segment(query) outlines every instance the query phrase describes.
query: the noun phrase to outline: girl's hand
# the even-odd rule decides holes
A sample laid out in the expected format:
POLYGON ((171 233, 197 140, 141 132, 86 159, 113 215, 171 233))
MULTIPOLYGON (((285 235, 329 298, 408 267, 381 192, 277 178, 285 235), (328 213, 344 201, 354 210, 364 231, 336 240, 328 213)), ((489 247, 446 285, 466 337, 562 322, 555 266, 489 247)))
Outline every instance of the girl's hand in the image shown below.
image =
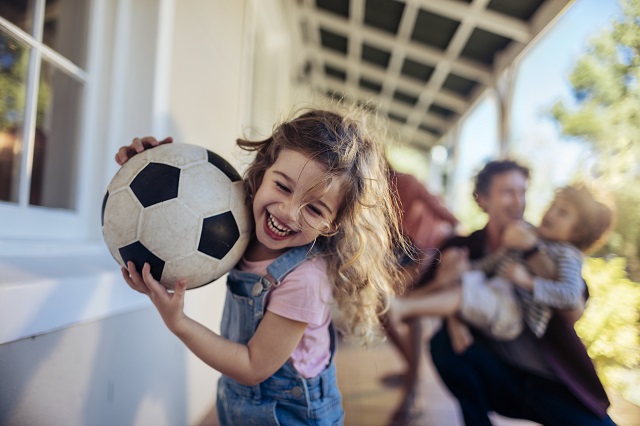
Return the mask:
POLYGON ((537 244, 538 238, 533 226, 524 221, 518 221, 511 224, 506 228, 502 238, 503 247, 514 249, 525 250, 532 248, 537 244))
POLYGON ((474 340, 468 327, 468 326, 454 316, 449 316, 446 320, 447 329, 450 337, 452 348, 456 354, 460 354, 464 353, 474 340))
POLYGON ((470 266, 468 258, 468 250, 465 248, 454 247, 446 250, 442 255, 438 269, 436 273, 435 281, 434 285, 437 287, 447 287, 460 282, 463 273, 469 270, 470 266))
POLYGON ((181 321, 186 318, 184 311, 184 297, 187 284, 185 280, 178 281, 175 286, 175 290, 171 293, 156 280, 152 276, 150 270, 150 265, 145 263, 142 270, 142 275, 137 271, 133 262, 127 262, 127 268, 122 268, 122 275, 129 286, 134 290, 147 295, 150 299, 160 314, 167 327, 173 332, 181 321))
POLYGON ((164 144, 170 143, 173 141, 172 137, 168 137, 160 141, 153 137, 149 136, 148 137, 138 138, 134 138, 132 142, 129 146, 124 146, 119 149, 115 157, 116 162, 121 166, 125 163, 132 157, 137 154, 140 153, 149 148, 164 144))
POLYGON ((500 275, 507 279, 507 280, 524 289, 532 292, 534 285, 533 278, 524 265, 518 262, 513 261, 508 263, 504 267, 500 272, 500 275))

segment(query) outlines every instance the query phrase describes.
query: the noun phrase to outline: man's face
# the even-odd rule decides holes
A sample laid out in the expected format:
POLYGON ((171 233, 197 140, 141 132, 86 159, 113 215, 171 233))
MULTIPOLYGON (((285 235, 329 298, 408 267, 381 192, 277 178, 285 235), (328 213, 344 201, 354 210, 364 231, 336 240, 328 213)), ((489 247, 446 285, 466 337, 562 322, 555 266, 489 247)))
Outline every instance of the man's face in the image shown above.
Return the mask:
POLYGON ((493 223, 500 229, 504 228, 507 224, 513 221, 522 219, 525 207, 525 195, 527 187, 527 179, 525 175, 516 169, 493 176, 489 189, 488 194, 478 195, 478 204, 489 215, 489 222, 493 223))

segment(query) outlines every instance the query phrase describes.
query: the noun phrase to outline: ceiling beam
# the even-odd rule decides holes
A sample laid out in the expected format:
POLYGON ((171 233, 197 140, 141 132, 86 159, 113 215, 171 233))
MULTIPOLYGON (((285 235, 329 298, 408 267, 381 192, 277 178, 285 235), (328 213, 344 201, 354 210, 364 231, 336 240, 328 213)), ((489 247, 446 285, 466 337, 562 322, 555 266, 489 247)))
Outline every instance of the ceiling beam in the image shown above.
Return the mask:
MULTIPOLYGON (((433 91, 434 98, 438 105, 449 109, 457 113, 461 114, 467 109, 468 101, 466 98, 445 89, 437 91, 433 91)), ((313 54, 322 56, 324 63, 332 66, 338 69, 346 70, 348 65, 345 56, 327 49, 317 48, 309 48, 315 53, 313 54)), ((386 72, 379 68, 363 62, 360 66, 360 75, 376 82, 382 83, 386 77, 386 72)), ((401 76, 397 80, 397 88, 408 93, 419 93, 425 89, 426 84, 417 82, 413 79, 401 76)))
MULTIPOLYGON (((395 37, 381 30, 375 29, 364 25, 356 26, 348 20, 320 9, 316 9, 313 14, 317 19, 317 24, 338 34, 345 35, 352 35, 355 31, 360 32, 362 37, 391 52, 398 43, 395 37)), ((481 63, 475 61, 459 58, 451 63, 451 68, 454 73, 460 76, 489 85, 492 80, 492 72, 491 68, 481 63)), ((416 42, 408 41, 399 43, 406 50, 407 55, 414 59, 430 65, 435 66, 440 62, 448 59, 443 51, 416 42)))
MULTIPOLYGON (((522 43, 528 43, 532 37, 529 25, 525 22, 485 8, 481 10, 474 9, 473 4, 469 4, 454 0, 416 0, 420 3, 420 8, 457 21, 467 20, 474 25, 487 31, 522 43)), ((408 0, 400 0, 399 1, 405 2, 408 0)))

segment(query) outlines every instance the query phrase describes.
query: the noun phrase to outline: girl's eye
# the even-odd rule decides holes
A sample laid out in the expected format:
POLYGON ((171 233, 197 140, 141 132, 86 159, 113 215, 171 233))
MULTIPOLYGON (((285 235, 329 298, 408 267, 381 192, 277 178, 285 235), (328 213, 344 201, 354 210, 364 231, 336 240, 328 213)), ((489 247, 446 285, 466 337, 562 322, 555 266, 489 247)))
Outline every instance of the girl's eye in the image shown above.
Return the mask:
POLYGON ((316 207, 312 205, 307 205, 308 209, 315 215, 318 216, 322 216, 322 211, 316 207))
POLYGON ((275 183, 277 187, 278 188, 286 192, 290 192, 289 188, 280 183, 276 181, 275 183))

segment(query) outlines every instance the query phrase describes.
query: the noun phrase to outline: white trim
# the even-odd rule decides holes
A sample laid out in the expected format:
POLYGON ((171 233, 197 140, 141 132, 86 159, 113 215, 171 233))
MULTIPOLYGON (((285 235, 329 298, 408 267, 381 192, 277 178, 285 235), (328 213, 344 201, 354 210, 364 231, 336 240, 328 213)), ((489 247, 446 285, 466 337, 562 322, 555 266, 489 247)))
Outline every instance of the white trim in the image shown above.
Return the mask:
POLYGON ((88 78, 87 72, 77 65, 40 41, 42 29, 36 27, 36 34, 32 35, 28 34, 20 28, 4 18, 0 16, 0 28, 4 28, 10 35, 26 45, 30 48, 40 51, 42 56, 79 80, 83 82, 88 78))
POLYGON ((127 60, 129 53, 129 41, 131 34, 131 5, 129 1, 123 0, 118 0, 116 7, 116 15, 117 29, 113 49, 112 67, 110 108, 108 113, 109 123, 107 134, 107 146, 114 148, 113 152, 115 153, 115 147, 122 145, 121 137, 124 117, 122 111, 124 105, 126 81, 128 72, 127 65, 127 60))
MULTIPOLYGON (((81 82, 86 93, 82 96, 78 119, 80 129, 84 129, 90 114, 85 113, 88 109, 90 90, 88 73, 47 46, 42 43, 45 9, 45 0, 39 0, 35 3, 34 24, 34 32, 32 36, 0 16, 0 27, 4 28, 10 35, 28 46, 30 50, 29 68, 26 84, 27 89, 25 106, 24 127, 21 137, 23 144, 19 176, 18 203, 0 202, 0 211, 3 219, 0 223, 0 238, 16 239, 20 238, 31 239, 59 239, 63 240, 78 239, 86 237, 88 218, 86 213, 87 196, 87 181, 93 181, 92 171, 88 166, 89 161, 85 155, 87 142, 83 131, 78 132, 79 143, 77 157, 81 159, 78 163, 80 181, 76 188, 76 210, 56 209, 29 205, 29 198, 32 176, 34 140, 36 124, 38 90, 43 59, 50 61, 74 79, 81 82)), ((89 16, 91 25, 96 21, 95 16, 89 16)), ((93 27, 88 25, 92 32, 93 27)), ((93 4, 102 2, 90 2, 93 4)))
MULTIPOLYGON (((35 134, 37 110, 38 98, 38 86, 40 79, 42 53, 40 46, 30 47, 25 102, 25 111, 23 132, 21 136, 22 140, 22 149, 20 165, 18 200, 18 205, 23 208, 27 208, 29 204, 33 162, 33 153, 35 142, 35 134)), ((42 38, 44 18, 44 0, 38 0, 35 5, 34 16, 34 33, 33 37, 39 42, 42 38)))
POLYGON ((53 239, 70 240, 80 238, 84 236, 84 228, 79 224, 80 217, 78 213, 66 210, 32 206, 26 207, 8 203, 0 202, 0 212, 2 219, 0 222, 0 239, 15 239, 19 238, 30 239, 53 239))
POLYGON ((157 31, 156 53, 155 62, 155 71, 152 125, 153 133, 162 139, 171 131, 168 127, 168 118, 170 115, 170 91, 172 60, 172 49, 175 15, 175 0, 159 0, 159 9, 157 31))
POLYGON ((94 246, 77 247, 69 246, 59 254, 44 253, 54 245, 45 245, 35 245, 40 251, 27 256, 0 257, 0 309, 6 321, 0 322, 0 344, 56 330, 77 323, 100 319, 118 313, 149 307, 150 303, 147 297, 131 290, 123 280, 117 264, 104 247, 94 246))
POLYGON ((78 163, 78 176, 85 177, 77 184, 77 203, 79 238, 97 238, 97 226, 93 227, 89 226, 99 222, 101 196, 95 192, 97 188, 103 188, 102 172, 103 168, 97 165, 104 161, 104 137, 96 134, 102 123, 102 112, 106 110, 100 97, 102 87, 105 77, 104 65, 107 61, 105 53, 105 19, 106 11, 105 2, 99 1, 91 1, 88 12, 89 28, 86 65, 88 78, 85 84, 85 94, 82 101, 79 126, 78 157, 84 159, 78 163))

